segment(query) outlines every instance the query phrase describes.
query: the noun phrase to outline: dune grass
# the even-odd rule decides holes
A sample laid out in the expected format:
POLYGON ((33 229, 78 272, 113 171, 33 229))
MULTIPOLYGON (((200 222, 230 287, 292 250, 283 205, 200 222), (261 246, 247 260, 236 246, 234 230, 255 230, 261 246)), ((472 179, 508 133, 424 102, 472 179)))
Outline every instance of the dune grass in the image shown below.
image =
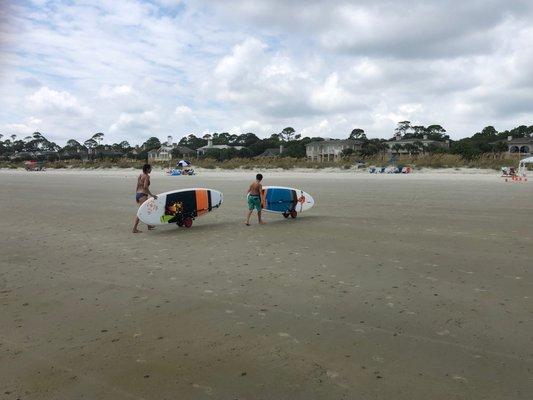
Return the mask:
MULTIPOLYGON (((356 162, 363 161, 366 165, 385 166, 390 165, 390 155, 379 155, 370 157, 353 156, 330 162, 322 162, 310 161, 304 158, 279 157, 273 158, 235 158, 223 161, 219 161, 210 158, 192 159, 193 166, 208 169, 214 169, 218 168, 226 170, 243 169, 279 169, 288 170, 297 168, 314 169, 335 168, 346 169, 353 168, 356 162)), ((519 157, 513 157, 508 154, 487 154, 471 159, 465 159, 458 155, 452 154, 429 154, 427 155, 401 155, 396 160, 396 165, 410 165, 416 169, 423 168, 475 168, 499 170, 503 166, 518 166, 519 157)), ((58 169, 62 168, 91 169, 126 168, 141 169, 145 161, 128 159, 123 158, 114 160, 106 159, 86 161, 74 160, 65 160, 45 163, 46 168, 58 169)), ((0 161, 0 168, 24 168, 24 162, 0 161)), ((171 162, 158 162, 152 163, 155 168, 165 169, 175 165, 176 159, 171 162)))

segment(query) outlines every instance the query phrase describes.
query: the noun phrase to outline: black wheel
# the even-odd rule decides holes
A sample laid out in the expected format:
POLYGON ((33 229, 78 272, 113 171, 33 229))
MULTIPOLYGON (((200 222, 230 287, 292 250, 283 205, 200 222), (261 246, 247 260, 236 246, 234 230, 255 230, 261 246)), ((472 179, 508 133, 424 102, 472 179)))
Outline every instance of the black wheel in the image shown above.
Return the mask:
POLYGON ((193 223, 193 219, 189 217, 188 217, 184 219, 183 223, 186 228, 188 228, 192 227, 193 223))
POLYGON ((297 216, 297 212, 296 210, 292 210, 290 213, 291 218, 295 219, 297 216))
POLYGON ((183 221, 178 221, 177 224, 179 227, 183 227, 184 225, 183 221))
POLYGON ((288 218, 290 214, 289 214, 286 212, 285 212, 282 214, 284 218, 288 218))

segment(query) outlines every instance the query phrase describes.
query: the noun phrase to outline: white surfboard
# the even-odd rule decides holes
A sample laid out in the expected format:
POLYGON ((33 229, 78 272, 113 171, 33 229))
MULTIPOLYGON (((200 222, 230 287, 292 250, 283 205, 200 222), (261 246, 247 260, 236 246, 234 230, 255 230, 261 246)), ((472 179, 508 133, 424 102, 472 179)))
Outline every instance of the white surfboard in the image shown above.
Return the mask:
POLYGON ((262 196, 263 209, 268 212, 281 214, 286 218, 290 216, 295 219, 298 213, 304 212, 310 209, 314 206, 315 202, 312 196, 308 193, 300 189, 280 186, 264 186, 261 198, 262 196))
POLYGON ((137 215, 142 222, 149 225, 163 225, 171 223, 175 223, 179 226, 191 227, 194 219, 218 208, 223 202, 223 195, 220 191, 204 188, 188 188, 186 189, 176 190, 163 193, 157 195, 157 199, 150 198, 143 203, 139 208, 137 215))

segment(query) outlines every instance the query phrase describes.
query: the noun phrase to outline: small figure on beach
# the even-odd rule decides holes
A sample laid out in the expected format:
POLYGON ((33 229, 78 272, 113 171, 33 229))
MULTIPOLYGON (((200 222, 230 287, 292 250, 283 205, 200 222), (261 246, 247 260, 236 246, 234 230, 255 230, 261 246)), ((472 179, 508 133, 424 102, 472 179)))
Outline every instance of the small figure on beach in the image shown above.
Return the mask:
MULTIPOLYGON (((157 196, 151 193, 149 189, 150 183, 150 174, 152 170, 150 164, 145 164, 143 167, 143 172, 139 176, 137 182, 136 192, 136 196, 135 196, 137 204, 140 207, 150 196, 157 200, 157 196)), ((134 222, 132 233, 141 233, 142 231, 138 229, 139 219, 136 215, 134 222)), ((156 228, 152 225, 148 225, 148 229, 152 230, 156 228)))
POLYGON ((247 193, 246 191, 247 197, 248 209, 246 218, 245 225, 250 226, 250 218, 253 211, 255 209, 257 210, 258 220, 259 224, 266 224, 262 219, 261 211, 262 209, 262 185, 261 183, 263 178, 262 174, 257 174, 256 179, 249 187, 247 193))

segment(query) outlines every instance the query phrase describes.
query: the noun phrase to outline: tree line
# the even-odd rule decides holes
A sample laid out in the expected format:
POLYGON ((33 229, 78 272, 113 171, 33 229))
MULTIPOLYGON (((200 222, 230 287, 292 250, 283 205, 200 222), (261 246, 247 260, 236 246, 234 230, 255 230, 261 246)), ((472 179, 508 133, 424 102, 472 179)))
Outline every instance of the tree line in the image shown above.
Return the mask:
MULTIPOLYGON (((409 143, 396 143, 392 145, 392 151, 402 151, 410 154, 429 153, 448 153, 457 154, 468 160, 486 153, 495 153, 507 151, 506 141, 508 136, 516 138, 528 137, 533 139, 533 125, 529 126, 522 125, 512 129, 499 132, 492 126, 488 126, 471 136, 456 141, 451 140, 445 129, 440 125, 412 125, 410 121, 400 121, 394 132, 409 143), (449 146, 427 143, 428 140, 438 142, 449 142, 449 146)), ((71 139, 62 147, 51 141, 38 131, 21 139, 15 134, 8 135, 0 134, 0 158, 7 159, 22 155, 29 157, 33 154, 39 154, 47 158, 111 158, 124 157, 140 159, 146 159, 149 151, 160 147, 163 143, 156 137, 151 137, 140 145, 133 146, 127 141, 110 144, 103 144, 105 136, 102 132, 95 133, 84 141, 71 139)), ((260 138, 251 132, 238 135, 225 132, 198 136, 190 134, 181 138, 178 143, 178 147, 172 149, 173 157, 183 156, 184 147, 194 150, 207 145, 210 139, 214 145, 228 145, 225 149, 214 148, 207 150, 205 156, 222 161, 236 157, 249 158, 261 155, 268 149, 278 149, 283 146, 282 156, 300 158, 306 157, 306 145, 311 142, 325 140, 320 137, 303 137, 290 126, 280 132, 273 134, 266 138, 260 138)), ((362 128, 354 128, 345 138, 358 141, 362 150, 355 152, 349 148, 344 153, 345 157, 355 153, 363 157, 388 152, 391 139, 375 138, 369 139, 362 128)))

